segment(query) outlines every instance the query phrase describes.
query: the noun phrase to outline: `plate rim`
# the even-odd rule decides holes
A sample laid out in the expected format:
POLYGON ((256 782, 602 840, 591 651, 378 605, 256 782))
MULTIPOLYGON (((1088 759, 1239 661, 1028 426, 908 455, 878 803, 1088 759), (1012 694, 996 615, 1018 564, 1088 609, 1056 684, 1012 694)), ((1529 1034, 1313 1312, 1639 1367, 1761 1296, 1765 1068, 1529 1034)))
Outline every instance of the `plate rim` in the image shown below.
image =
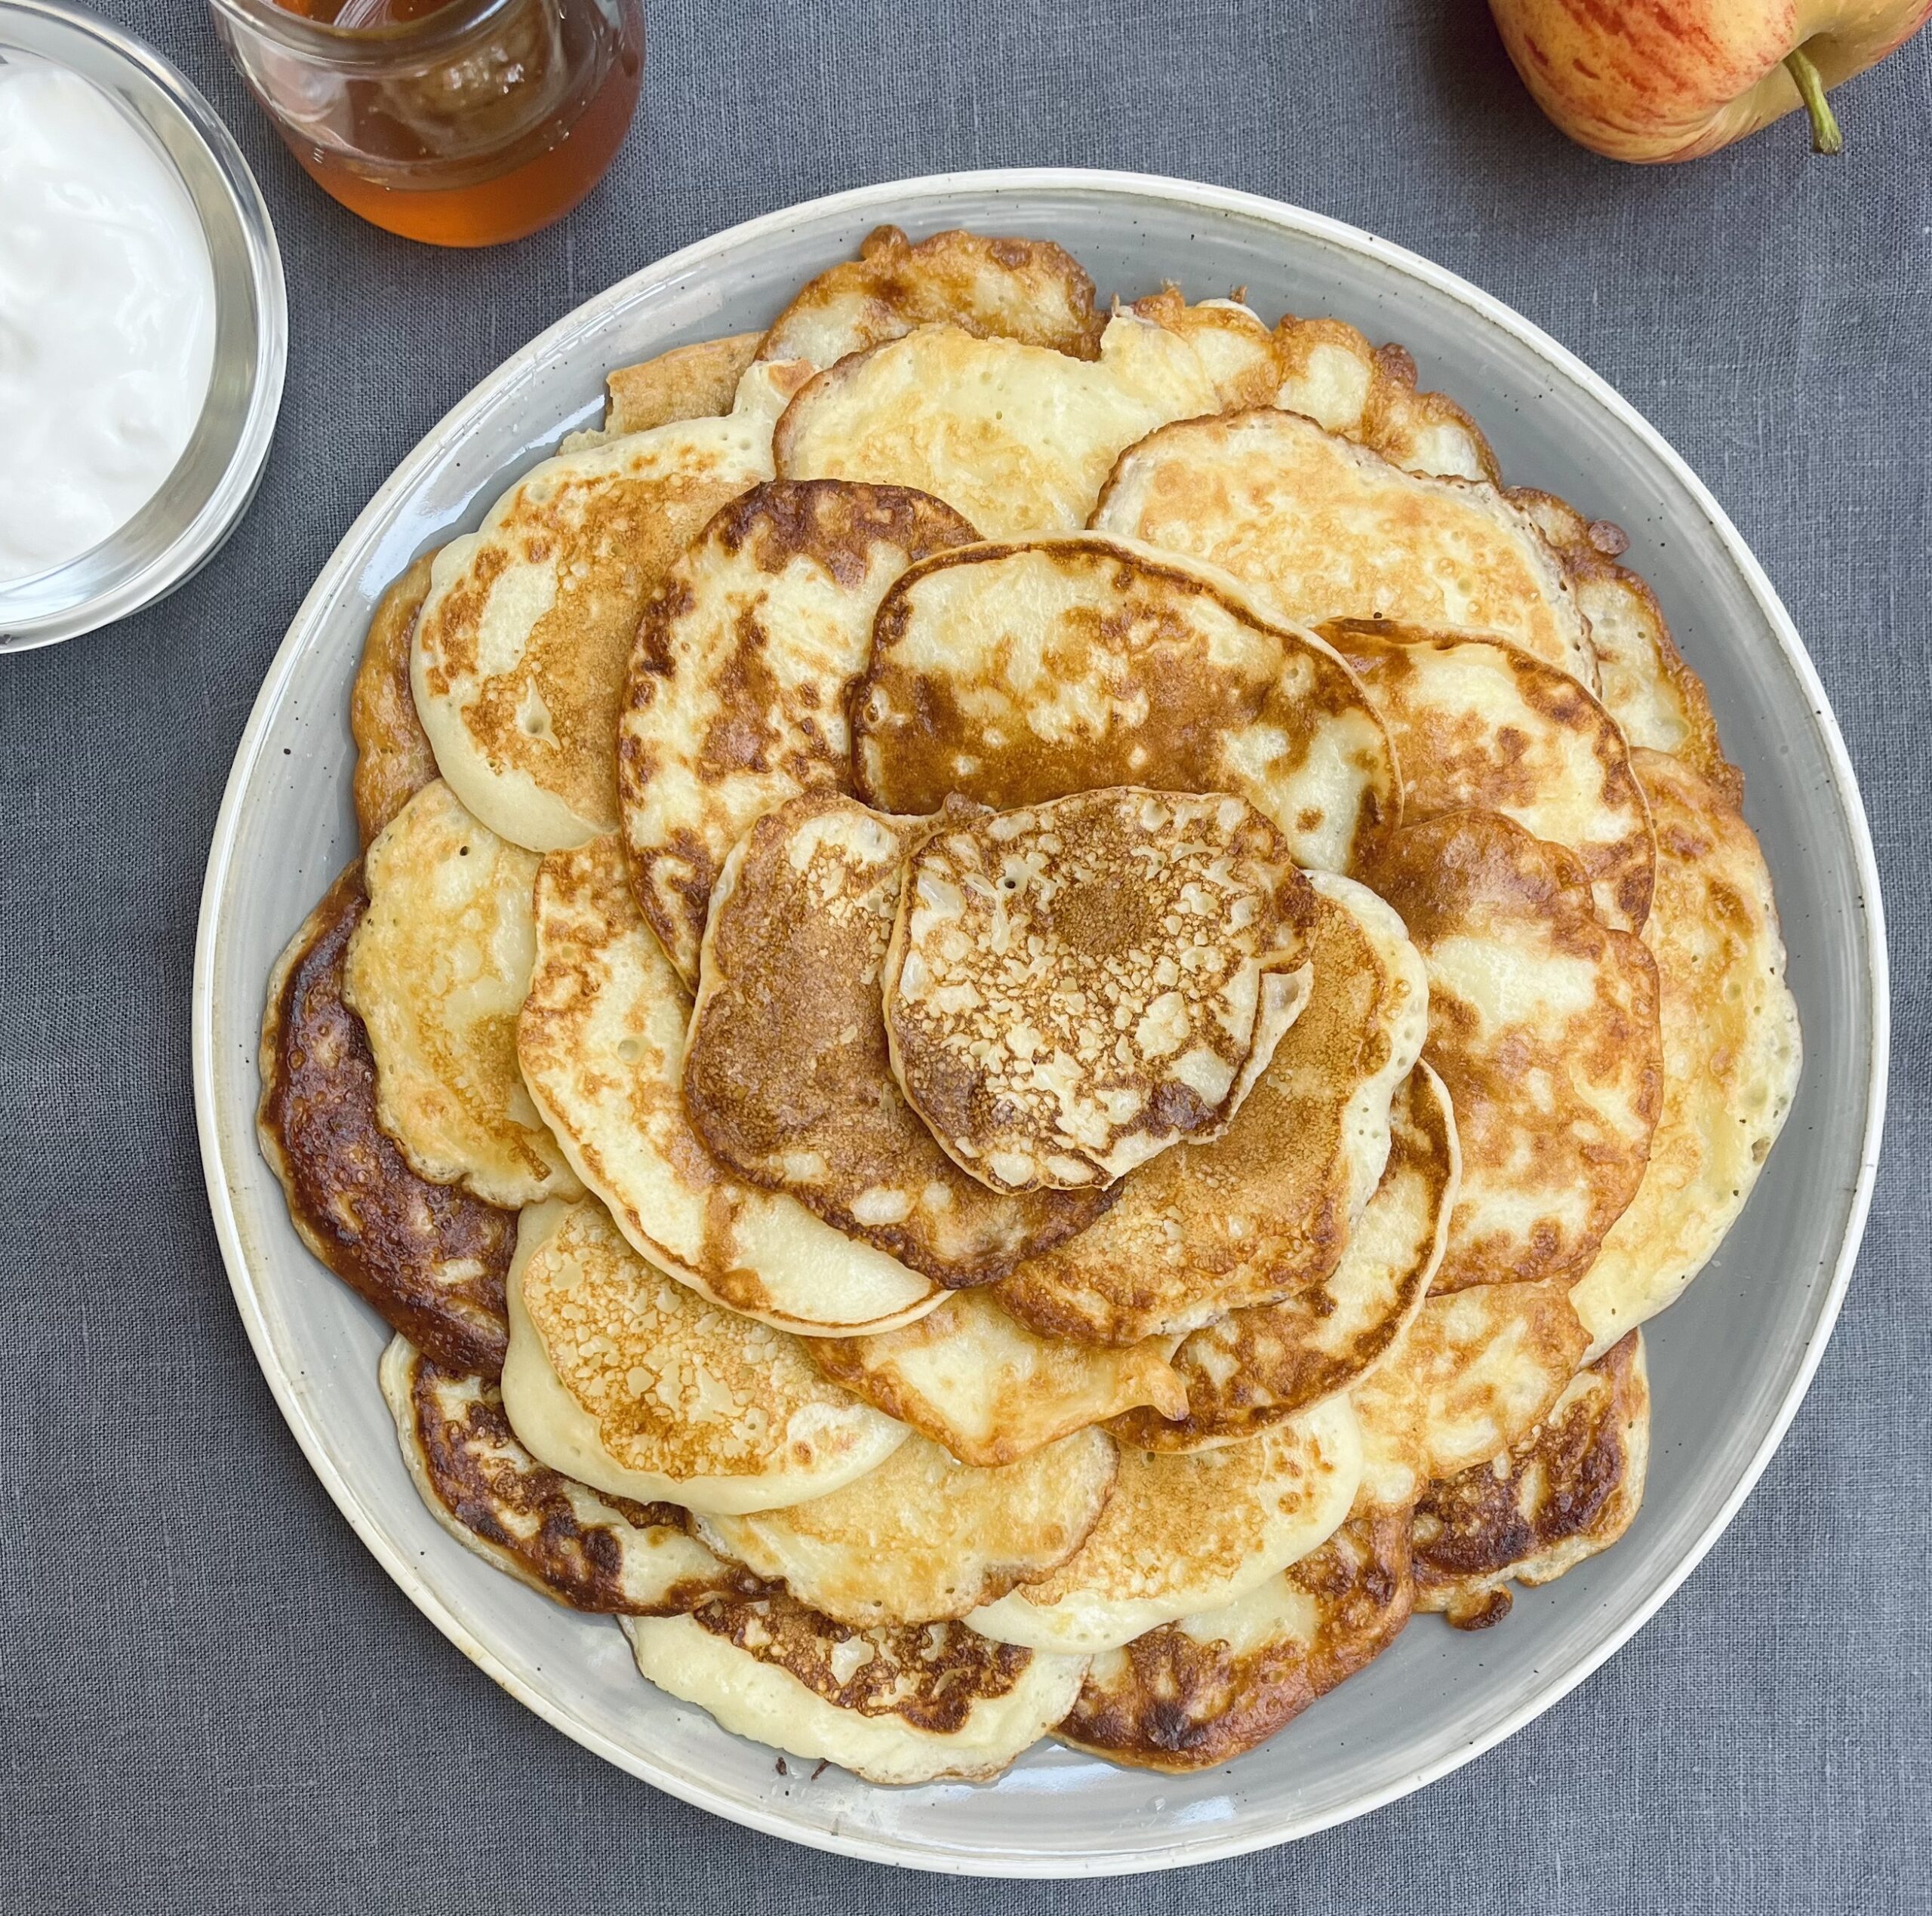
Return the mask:
POLYGON ((1191 1866, 1295 1842, 1385 1807, 1470 1763, 1545 1713, 1596 1672, 1655 1616, 1708 1555, 1767 1468, 1810 1386, 1841 1308, 1869 1218, 1888 1090, 1890 1015, 1888 951, 1880 875, 1860 783, 1829 697, 1788 610, 1747 542, 1697 474, 1649 421, 1578 356, 1503 301, 1423 256, 1344 221, 1262 195, 1204 183, 1112 169, 1041 167, 955 171, 877 183, 800 201, 725 228, 643 266, 571 310, 480 380, 417 442, 350 523, 297 608, 266 672, 232 759, 213 833, 199 906, 191 993, 192 1067, 197 1130, 213 1222, 232 1293, 258 1366, 309 1465, 353 1531, 419 1612, 502 1689, 575 1742, 654 1788, 731 1822, 832 1854, 948 1875, 1038 1879, 1096 1878, 1191 1866), (240 823, 242 798, 309 627, 353 578, 365 529, 414 484, 457 426, 543 361, 552 340, 625 300, 639 281, 685 275, 804 217, 845 216, 972 192, 1049 193, 1069 190, 1236 214, 1373 259, 1427 285, 1503 330, 1577 385, 1661 461, 1707 516, 1806 694, 1854 851, 1871 1009, 1866 1037, 1865 1115, 1846 1229, 1795 1370, 1758 1447, 1720 1508, 1644 1603, 1577 1662, 1484 1733, 1346 1805, 1263 1829, 1078 1856, 932 1852, 906 1838, 811 1824, 795 1812, 721 1798, 703 1779, 667 1771, 573 1718, 506 1666, 377 1530, 329 1457, 311 1415, 311 1388, 284 1369, 272 1347, 229 1189, 217 1109, 214 984, 222 899, 240 823))

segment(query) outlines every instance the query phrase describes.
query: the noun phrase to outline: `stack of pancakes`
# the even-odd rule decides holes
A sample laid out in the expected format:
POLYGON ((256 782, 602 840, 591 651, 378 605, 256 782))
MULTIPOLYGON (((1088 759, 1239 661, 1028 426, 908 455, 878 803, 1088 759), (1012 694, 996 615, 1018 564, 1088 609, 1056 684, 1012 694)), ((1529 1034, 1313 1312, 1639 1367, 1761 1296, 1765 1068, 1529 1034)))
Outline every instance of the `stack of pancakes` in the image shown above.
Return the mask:
POLYGON ((471 1549, 565 1604, 620 1617, 644 1675, 736 1731, 885 1783, 992 1776, 1044 1734, 1122 1762, 1178 1770, 1238 1756, 1388 1647, 1418 1607, 1473 1628, 1623 1533, 1641 1502, 1649 1427, 1641 1324, 1697 1275, 1742 1207, 1791 1103, 1800 1051, 1769 880, 1704 696, 1611 527, 1503 481, 1469 417, 1348 327, 1162 292, 1102 315, 1085 273, 1050 243, 887 230, 801 292, 768 332, 687 347, 612 374, 604 429, 577 435, 390 591, 373 623, 352 707, 363 851, 294 938, 269 986, 260 1131, 303 1239, 395 1329, 380 1373, 408 1469, 436 1518, 471 1549))

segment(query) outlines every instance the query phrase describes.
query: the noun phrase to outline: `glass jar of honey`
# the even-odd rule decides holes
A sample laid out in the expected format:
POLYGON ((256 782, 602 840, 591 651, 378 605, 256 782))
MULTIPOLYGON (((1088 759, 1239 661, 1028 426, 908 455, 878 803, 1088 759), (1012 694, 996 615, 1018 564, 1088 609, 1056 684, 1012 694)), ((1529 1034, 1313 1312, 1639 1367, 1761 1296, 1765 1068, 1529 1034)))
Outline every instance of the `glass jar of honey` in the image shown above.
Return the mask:
POLYGON ((478 246, 517 238, 547 225, 574 206, 603 176, 618 150, 635 109, 643 65, 643 26, 638 0, 211 0, 218 29, 242 73, 301 165, 336 200, 380 227, 413 239, 450 246, 478 246))

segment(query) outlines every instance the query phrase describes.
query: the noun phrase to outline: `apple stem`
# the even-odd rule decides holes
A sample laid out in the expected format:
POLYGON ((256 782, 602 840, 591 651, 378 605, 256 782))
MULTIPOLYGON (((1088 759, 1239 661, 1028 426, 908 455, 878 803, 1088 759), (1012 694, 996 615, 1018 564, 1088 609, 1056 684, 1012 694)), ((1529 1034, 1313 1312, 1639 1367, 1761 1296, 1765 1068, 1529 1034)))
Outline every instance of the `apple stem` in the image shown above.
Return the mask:
POLYGON ((1843 143, 1840 128, 1827 100, 1825 88, 1817 69, 1802 49, 1793 51, 1783 63, 1791 74, 1802 99, 1810 122, 1813 150, 1821 155, 1840 153, 1843 143))

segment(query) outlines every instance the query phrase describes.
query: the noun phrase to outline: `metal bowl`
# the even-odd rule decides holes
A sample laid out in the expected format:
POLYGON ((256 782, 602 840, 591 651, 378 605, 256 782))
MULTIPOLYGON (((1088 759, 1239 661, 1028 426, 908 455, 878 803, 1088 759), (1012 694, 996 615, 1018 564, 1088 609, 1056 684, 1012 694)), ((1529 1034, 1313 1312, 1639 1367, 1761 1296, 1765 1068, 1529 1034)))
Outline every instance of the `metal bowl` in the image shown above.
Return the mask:
POLYGON ((263 469, 282 392, 288 346, 288 312, 280 254, 266 206, 240 149, 206 99, 160 55, 109 23, 40 0, 0 0, 0 63, 21 54, 74 70, 115 100, 175 168, 199 217, 209 249, 216 294, 216 337, 210 385, 197 426, 176 466, 148 503, 101 543, 54 568, 0 586, 0 652, 31 649, 96 629, 154 602, 183 583, 217 551, 250 503, 263 469))

